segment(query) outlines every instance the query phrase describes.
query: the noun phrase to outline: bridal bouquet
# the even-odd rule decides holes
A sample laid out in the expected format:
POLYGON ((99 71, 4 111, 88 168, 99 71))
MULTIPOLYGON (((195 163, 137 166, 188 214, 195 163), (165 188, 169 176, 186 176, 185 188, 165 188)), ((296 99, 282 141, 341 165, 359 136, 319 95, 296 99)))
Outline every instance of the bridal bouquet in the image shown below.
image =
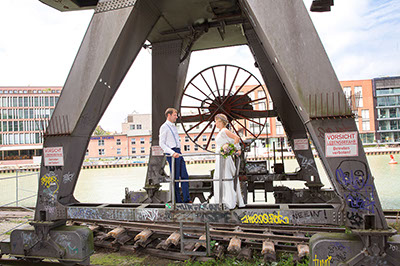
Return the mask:
POLYGON ((224 158, 226 159, 227 157, 231 156, 237 151, 234 145, 234 144, 227 143, 225 144, 221 147, 220 153, 223 157, 224 158))

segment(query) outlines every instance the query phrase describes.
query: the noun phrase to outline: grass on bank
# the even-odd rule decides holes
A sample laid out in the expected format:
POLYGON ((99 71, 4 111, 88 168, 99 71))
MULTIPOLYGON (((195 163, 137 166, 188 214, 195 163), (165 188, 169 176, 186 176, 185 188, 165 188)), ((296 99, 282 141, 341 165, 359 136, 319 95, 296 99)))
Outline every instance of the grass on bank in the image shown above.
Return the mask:
POLYGON ((163 265, 174 266, 178 265, 193 266, 229 266, 233 265, 240 266, 251 266, 255 265, 276 266, 290 266, 294 265, 303 266, 308 266, 309 260, 306 258, 296 264, 291 254, 283 254, 279 261, 266 263, 261 256, 255 256, 250 260, 240 260, 233 257, 226 257, 222 259, 214 259, 206 262, 188 261, 183 262, 164 259, 148 255, 141 255, 125 253, 96 253, 91 258, 91 264, 98 265, 116 265, 120 266, 135 265, 163 265))

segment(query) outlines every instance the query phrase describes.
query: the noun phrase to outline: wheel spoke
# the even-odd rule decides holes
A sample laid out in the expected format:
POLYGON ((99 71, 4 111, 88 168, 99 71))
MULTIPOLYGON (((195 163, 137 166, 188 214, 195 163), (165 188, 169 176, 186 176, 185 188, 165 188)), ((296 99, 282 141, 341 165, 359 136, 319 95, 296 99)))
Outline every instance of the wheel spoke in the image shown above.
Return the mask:
POLYGON ((230 121, 227 122, 231 125, 231 126, 239 138, 241 142, 243 145, 244 146, 246 145, 244 143, 238 132, 230 121))
POLYGON ((267 97, 262 97, 264 98, 255 99, 250 101, 244 102, 246 103, 241 103, 233 105, 230 106, 233 107, 234 107, 247 104, 263 100, 267 99, 267 97))
POLYGON ((224 71, 224 79, 223 88, 223 92, 222 90, 223 94, 222 99, 226 98, 225 97, 226 82, 227 67, 225 64, 224 71))
POLYGON ((193 118, 199 117, 201 118, 205 117, 207 118, 202 121, 204 121, 208 119, 208 115, 206 114, 211 114, 211 112, 207 112, 205 113, 200 113, 195 115, 181 116, 180 119, 182 122, 192 122, 194 121, 189 121, 193 118))
POLYGON ((204 108, 205 110, 207 107, 192 106, 180 106, 180 108, 195 109, 203 108, 202 109, 204 108))
POLYGON ((247 95, 254 91, 262 85, 258 85, 252 89, 239 97, 240 98, 234 99, 234 100, 229 103, 232 104, 237 101, 241 99, 247 95))
POLYGON ((221 95, 220 94, 218 85, 215 73, 214 68, 212 68, 212 74, 213 72, 214 79, 216 86, 219 99, 221 99, 221 95))
POLYGON ((264 125, 262 124, 257 122, 250 119, 251 118, 245 117, 237 113, 235 113, 235 114, 244 119, 249 120, 249 121, 259 125, 262 126, 264 125))
POLYGON ((198 139, 204 132, 209 126, 213 121, 212 118, 209 122, 204 128, 198 135, 194 140, 196 142, 198 139))
POLYGON ((211 92, 215 99, 217 99, 216 95, 214 93, 208 83, 204 77, 202 73, 200 73, 200 75, 204 81, 211 92))
POLYGON ((207 142, 205 149, 207 150, 208 147, 210 143, 216 127, 215 123, 214 125, 208 141, 207 142))
POLYGON ((195 85, 194 86, 193 82, 189 83, 199 91, 206 97, 211 101, 213 101, 210 97, 201 90, 195 85))
MULTIPOLYGON (((252 74, 249 75, 249 76, 238 89, 233 95, 232 98, 233 100, 235 96, 239 93, 242 88, 248 81, 252 76, 252 74)), ((229 104, 232 100, 228 102, 229 104)))
POLYGON ((240 70, 240 68, 238 68, 238 69, 231 84, 230 88, 227 95, 225 96, 229 97, 229 93, 230 94, 232 90, 237 77, 240 70))
POLYGON ((189 95, 185 93, 186 94, 182 94, 187 96, 191 98, 192 98, 201 102, 207 101, 209 99, 202 100, 196 97, 189 95))
POLYGON ((207 120, 203 120, 201 121, 192 127, 188 130, 186 131, 185 129, 186 133, 188 133, 194 128, 198 126, 202 123, 206 121, 207 120))
POLYGON ((232 111, 242 111, 247 112, 264 113, 268 111, 273 111, 271 110, 259 110, 247 109, 231 108, 232 111))

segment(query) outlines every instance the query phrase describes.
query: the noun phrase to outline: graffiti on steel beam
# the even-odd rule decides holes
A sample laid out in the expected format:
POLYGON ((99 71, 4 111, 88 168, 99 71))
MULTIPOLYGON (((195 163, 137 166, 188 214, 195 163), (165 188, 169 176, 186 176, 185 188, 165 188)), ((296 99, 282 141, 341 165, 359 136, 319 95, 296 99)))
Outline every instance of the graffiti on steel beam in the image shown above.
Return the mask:
POLYGON ((336 178, 339 183, 345 190, 350 191, 358 191, 362 189, 367 184, 369 177, 368 173, 367 166, 364 162, 361 162, 357 160, 343 160, 337 168, 336 171, 336 178))
POLYGON ((73 207, 75 208, 68 208, 67 214, 69 218, 76 219, 90 219, 88 220, 97 219, 101 219, 100 216, 99 211, 98 209, 86 208, 82 208, 76 207, 78 208, 73 207))
POLYGON ((130 198, 130 202, 133 203, 141 203, 145 198, 147 194, 145 193, 134 193, 134 195, 130 198))
POLYGON ((375 202, 374 195, 374 187, 371 185, 367 185, 370 177, 368 171, 366 163, 356 160, 343 160, 337 168, 335 173, 337 181, 346 192, 344 194, 345 199, 348 206, 351 210, 358 211, 362 210, 367 211, 374 213, 375 202))
POLYGON ((33 232, 27 232, 21 231, 22 239, 23 246, 29 248, 35 245, 39 240, 38 236, 33 232))
POLYGON ((398 245, 394 245, 389 243, 389 250, 391 250, 393 252, 400 252, 400 249, 398 245))
POLYGON ((59 188, 59 180, 57 175, 53 172, 49 172, 42 176, 40 180, 40 184, 44 187, 43 192, 43 199, 41 199, 41 202, 44 202, 46 206, 47 205, 53 207, 55 206, 57 200, 57 196, 59 188))
POLYGON ((59 245, 65 248, 70 255, 73 256, 77 254, 78 254, 78 248, 74 245, 72 243, 71 237, 63 234, 58 234, 56 237, 55 242, 59 245))
POLYGON ((363 224, 364 220, 357 212, 347 212, 346 216, 350 223, 355 226, 361 226, 363 224))
POLYGON ((69 172, 63 175, 63 183, 65 184, 71 182, 72 182, 73 179, 75 175, 75 173, 71 173, 69 172))
POLYGON ((145 221, 157 221, 159 218, 159 210, 157 209, 140 209, 142 210, 137 210, 137 214, 138 220, 145 221))
POLYGON ((335 242, 328 246, 328 256, 332 257, 331 258, 331 262, 334 263, 336 260, 339 264, 339 262, 346 261, 347 259, 347 254, 348 254, 350 250, 350 246, 346 246, 339 242, 335 242))
POLYGON ((242 223, 261 224, 289 224, 289 217, 281 215, 279 210, 276 212, 270 213, 266 213, 256 214, 258 213, 250 214, 246 214, 240 219, 242 223))
POLYGON ((314 159, 312 158, 307 158, 307 157, 300 154, 297 154, 298 158, 301 159, 300 166, 303 169, 307 170, 311 168, 312 169, 316 171, 317 171, 314 159))
POLYGON ((369 191, 366 189, 364 191, 367 196, 363 195, 363 194, 355 192, 345 193, 345 196, 346 202, 348 206, 351 210, 357 211, 361 210, 368 211, 372 213, 374 213, 375 202, 372 190, 373 190, 373 186, 366 186, 365 188, 370 188, 369 191))
POLYGON ((331 263, 332 258, 333 257, 329 256, 325 259, 318 259, 316 254, 315 257, 313 260, 315 266, 330 266, 330 261, 331 263))
POLYGON ((328 220, 326 210, 306 210, 304 211, 297 211, 292 214, 292 222, 297 224, 301 222, 308 221, 312 221, 315 219, 319 219, 319 220, 323 219, 324 220, 328 220))
POLYGON ((195 211, 218 211, 219 209, 219 208, 218 204, 212 204, 202 203, 200 204, 176 204, 176 210, 195 211))

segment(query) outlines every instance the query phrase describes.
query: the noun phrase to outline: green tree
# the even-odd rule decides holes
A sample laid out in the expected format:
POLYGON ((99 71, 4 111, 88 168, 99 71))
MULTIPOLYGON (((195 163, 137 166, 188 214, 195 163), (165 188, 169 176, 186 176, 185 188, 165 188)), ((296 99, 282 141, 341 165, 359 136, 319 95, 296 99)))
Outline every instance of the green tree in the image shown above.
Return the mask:
POLYGON ((93 134, 95 136, 108 135, 112 134, 110 132, 106 131, 99 125, 98 125, 94 131, 93 134))

